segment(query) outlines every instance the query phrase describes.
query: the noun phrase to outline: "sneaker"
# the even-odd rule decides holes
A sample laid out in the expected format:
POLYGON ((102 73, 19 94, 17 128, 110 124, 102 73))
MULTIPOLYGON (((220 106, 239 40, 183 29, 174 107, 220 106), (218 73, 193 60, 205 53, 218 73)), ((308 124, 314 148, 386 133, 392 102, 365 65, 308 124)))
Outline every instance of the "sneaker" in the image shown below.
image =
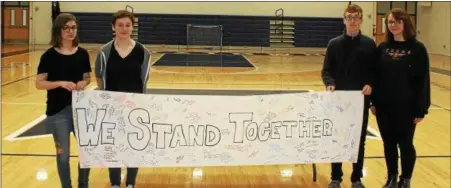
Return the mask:
POLYGON ((328 186, 328 188, 340 188, 340 184, 341 182, 337 180, 333 180, 328 186))
POLYGON ((365 187, 362 182, 358 181, 354 182, 352 182, 352 186, 350 187, 355 188, 365 188, 365 187))
POLYGON ((116 185, 112 186, 110 187, 112 188, 120 188, 120 186, 116 185))
POLYGON ((125 188, 134 188, 134 186, 133 185, 129 185, 125 188))

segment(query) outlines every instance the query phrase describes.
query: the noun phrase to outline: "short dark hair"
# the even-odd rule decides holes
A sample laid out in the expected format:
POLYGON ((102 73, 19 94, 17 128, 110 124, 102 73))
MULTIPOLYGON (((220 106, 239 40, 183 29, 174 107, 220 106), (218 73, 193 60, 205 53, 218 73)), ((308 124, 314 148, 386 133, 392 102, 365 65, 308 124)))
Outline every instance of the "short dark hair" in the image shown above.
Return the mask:
POLYGON ((394 8, 387 13, 385 19, 386 20, 384 24, 385 24, 386 28, 386 35, 385 40, 388 41, 394 41, 394 37, 392 33, 388 30, 388 18, 391 13, 393 17, 397 21, 401 20, 402 21, 404 25, 403 32, 404 39, 407 40, 416 38, 416 31, 412 22, 409 15, 402 9, 398 8, 394 8))
MULTIPOLYGON (((78 22, 75 16, 69 13, 60 13, 55 19, 52 27, 51 36, 51 40, 50 44, 54 47, 61 47, 62 43, 62 39, 61 34, 62 30, 67 22, 71 21, 75 21, 76 23, 77 28, 79 26, 78 22)), ((78 46, 79 44, 79 37, 77 33, 73 41, 72 45, 74 46, 78 46)))
POLYGON ((363 15, 363 10, 359 5, 355 4, 349 4, 346 8, 343 14, 344 16, 347 12, 352 13, 361 13, 359 14, 363 15))
POLYGON ((125 18, 129 18, 131 21, 133 25, 135 21, 135 19, 134 14, 126 10, 120 10, 113 14, 112 23, 112 25, 115 25, 117 19, 125 18))

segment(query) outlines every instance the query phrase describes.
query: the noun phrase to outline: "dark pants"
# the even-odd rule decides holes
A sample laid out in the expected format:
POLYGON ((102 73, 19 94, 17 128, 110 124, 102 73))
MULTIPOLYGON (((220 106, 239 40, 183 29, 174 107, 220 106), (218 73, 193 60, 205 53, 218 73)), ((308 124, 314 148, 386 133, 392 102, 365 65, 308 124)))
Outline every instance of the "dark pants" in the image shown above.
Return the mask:
MULTIPOLYGON (((365 104, 363 116, 362 129, 360 141, 359 148, 357 163, 353 163, 353 171, 351 177, 351 181, 353 182, 360 181, 360 180, 363 176, 364 151, 365 149, 366 134, 368 125, 368 121, 369 111, 367 107, 365 104)), ((331 179, 334 180, 342 181, 343 172, 342 169, 342 163, 332 163, 332 168, 331 179)))
POLYGON ((376 116, 381 135, 384 143, 384 153, 388 172, 388 175, 398 175, 398 146, 401 154, 402 178, 411 179, 416 159, 416 152, 413 141, 416 125, 414 122, 414 117, 411 108, 406 105, 400 105, 391 107, 381 106, 376 106, 376 116))
MULTIPOLYGON (((49 127, 52 132, 54 140, 56 146, 57 158, 57 167, 60 180, 62 188, 71 188, 72 186, 71 182, 70 167, 69 158, 70 160, 70 132, 74 132, 73 118, 72 113, 72 106, 67 106, 62 110, 58 113, 47 118, 49 127)), ((79 172, 78 182, 79 188, 88 188, 89 174, 90 169, 81 169, 79 164, 78 167, 78 174, 79 172)))
MULTIPOLYGON (((112 186, 120 186, 121 180, 121 168, 109 168, 109 174, 111 185, 112 186)), ((131 185, 135 185, 135 182, 138 171, 138 168, 127 168, 127 173, 126 186, 131 185)))

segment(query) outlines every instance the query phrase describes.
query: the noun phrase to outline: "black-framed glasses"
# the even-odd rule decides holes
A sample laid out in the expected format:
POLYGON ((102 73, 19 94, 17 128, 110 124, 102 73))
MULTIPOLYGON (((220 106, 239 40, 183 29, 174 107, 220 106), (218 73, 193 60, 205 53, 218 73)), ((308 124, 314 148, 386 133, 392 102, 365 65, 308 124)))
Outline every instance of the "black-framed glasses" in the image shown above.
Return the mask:
POLYGON ((360 16, 352 16, 351 15, 343 17, 348 21, 352 21, 352 20, 356 21, 360 21, 362 17, 360 16))
POLYGON ((68 26, 64 26, 63 29, 63 31, 67 32, 71 31, 69 30, 76 31, 77 30, 77 26, 71 26, 73 27, 68 26))
POLYGON ((391 26, 392 25, 396 26, 400 24, 401 24, 401 20, 393 20, 387 21, 386 19, 385 23, 386 21, 386 24, 391 26))

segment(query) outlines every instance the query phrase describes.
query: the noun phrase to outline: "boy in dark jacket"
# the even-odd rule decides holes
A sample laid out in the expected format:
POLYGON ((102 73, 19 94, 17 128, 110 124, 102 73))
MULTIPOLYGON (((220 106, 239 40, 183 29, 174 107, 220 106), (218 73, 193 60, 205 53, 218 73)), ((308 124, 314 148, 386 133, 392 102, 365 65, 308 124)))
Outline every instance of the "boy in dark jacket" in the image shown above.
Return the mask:
MULTIPOLYGON (((360 6, 351 3, 346 9, 344 15, 344 22, 346 29, 344 34, 329 41, 324 61, 323 69, 321 73, 322 79, 328 91, 341 90, 361 90, 365 97, 364 113, 360 143, 357 163, 353 163, 353 171, 351 176, 352 188, 363 188, 365 187, 361 181, 363 167, 364 149, 368 120, 369 110, 369 96, 372 91, 373 70, 372 70, 376 46, 375 42, 370 38, 361 34, 360 29, 363 12, 360 6)), ((329 185, 329 188, 339 188, 342 181, 343 172, 342 169, 342 163, 332 163, 332 181, 329 185)))

